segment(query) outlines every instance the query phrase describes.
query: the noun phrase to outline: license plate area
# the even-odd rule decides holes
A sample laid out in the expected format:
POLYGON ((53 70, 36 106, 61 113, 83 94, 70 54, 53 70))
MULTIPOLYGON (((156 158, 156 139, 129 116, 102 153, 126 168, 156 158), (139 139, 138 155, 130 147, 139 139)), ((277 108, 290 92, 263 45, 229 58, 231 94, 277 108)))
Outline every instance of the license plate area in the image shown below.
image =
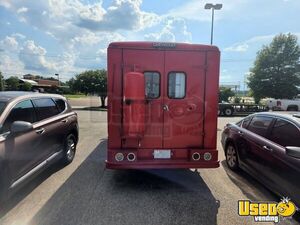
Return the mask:
POLYGON ((171 157, 171 150, 165 150, 155 149, 153 153, 154 159, 170 159, 171 157))

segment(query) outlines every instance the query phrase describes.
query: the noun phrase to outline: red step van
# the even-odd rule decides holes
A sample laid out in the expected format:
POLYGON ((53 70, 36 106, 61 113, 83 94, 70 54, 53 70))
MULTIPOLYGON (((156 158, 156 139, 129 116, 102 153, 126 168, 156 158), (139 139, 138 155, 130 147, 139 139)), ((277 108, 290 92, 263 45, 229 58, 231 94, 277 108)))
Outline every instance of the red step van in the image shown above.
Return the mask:
POLYGON ((114 42, 109 45, 108 50, 108 145, 106 167, 113 169, 139 169, 172 168, 219 168, 218 153, 216 146, 218 98, 220 53, 217 47, 213 46, 194 44, 154 42, 114 42))

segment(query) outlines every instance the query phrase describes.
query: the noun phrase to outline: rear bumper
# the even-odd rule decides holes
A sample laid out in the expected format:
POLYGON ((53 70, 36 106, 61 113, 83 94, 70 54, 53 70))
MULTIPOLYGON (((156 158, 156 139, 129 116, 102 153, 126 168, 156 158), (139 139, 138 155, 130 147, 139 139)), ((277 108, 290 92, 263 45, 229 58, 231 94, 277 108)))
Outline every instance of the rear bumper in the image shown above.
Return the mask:
POLYGON ((146 162, 140 162, 126 163, 122 163, 108 162, 106 159, 106 168, 111 169, 168 169, 189 168, 218 168, 219 166, 219 161, 203 162, 196 162, 198 163, 190 162, 168 162, 164 163, 160 161, 159 163, 154 162, 156 161, 146 162))

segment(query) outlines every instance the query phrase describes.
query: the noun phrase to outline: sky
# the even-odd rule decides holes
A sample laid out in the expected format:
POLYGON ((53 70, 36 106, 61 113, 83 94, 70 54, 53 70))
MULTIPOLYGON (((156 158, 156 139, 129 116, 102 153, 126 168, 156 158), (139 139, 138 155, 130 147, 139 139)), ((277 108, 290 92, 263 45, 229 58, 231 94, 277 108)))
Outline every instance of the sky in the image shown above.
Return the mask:
MULTIPOLYGON (((205 10, 204 5, 209 1, 196 0, 80 0, 0 0, 0 71, 7 77, 12 75, 20 77, 28 73, 46 76, 52 76, 59 72, 61 81, 67 81, 73 76, 85 70, 106 68, 106 50, 109 43, 115 41, 154 41, 183 42, 201 44, 210 44, 211 10, 205 10)), ((212 3, 223 3, 223 8, 215 13, 214 45, 218 46, 221 52, 220 83, 238 85, 243 89, 245 78, 253 64, 257 53, 263 45, 269 44, 274 36, 280 33, 294 33, 300 40, 300 0, 208 0, 212 3)))

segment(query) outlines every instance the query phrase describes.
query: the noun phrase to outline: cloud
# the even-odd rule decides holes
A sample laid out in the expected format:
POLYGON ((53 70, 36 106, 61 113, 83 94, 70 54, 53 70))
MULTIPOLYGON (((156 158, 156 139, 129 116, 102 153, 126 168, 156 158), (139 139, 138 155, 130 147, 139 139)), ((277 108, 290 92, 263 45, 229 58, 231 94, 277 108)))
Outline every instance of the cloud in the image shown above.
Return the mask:
POLYGON ((32 70, 44 71, 45 72, 52 71, 56 71, 57 69, 55 63, 49 61, 49 59, 46 59, 45 56, 47 52, 44 48, 35 44, 33 40, 30 40, 26 41, 22 49, 20 50, 19 55, 19 59, 24 63, 25 67, 25 69, 32 70))
POLYGON ((0 49, 2 49, 8 51, 16 51, 18 48, 19 44, 15 37, 11 36, 7 36, 2 40, 0 42, 0 49))
POLYGON ((164 19, 164 22, 162 30, 160 32, 145 34, 144 37, 146 40, 153 41, 163 41, 176 42, 174 41, 181 42, 191 42, 192 38, 192 34, 188 31, 186 23, 184 19, 178 18, 168 17, 164 19))
MULTIPOLYGON (((270 35, 265 35, 255 36, 247 40, 241 42, 235 43, 232 45, 228 47, 224 48, 224 51, 229 52, 245 52, 249 50, 251 48, 255 47, 256 50, 258 46, 259 47, 264 44, 270 43, 272 40, 277 34, 272 34, 270 35)), ((292 33, 297 36, 300 42, 300 33, 292 33)))
POLYGON ((224 49, 224 51, 235 52, 244 52, 248 50, 249 46, 247 43, 243 43, 239 44, 235 44, 231 46, 224 49))
POLYGON ((27 12, 28 10, 28 8, 24 7, 22 7, 18 9, 17 12, 18 14, 27 12))

